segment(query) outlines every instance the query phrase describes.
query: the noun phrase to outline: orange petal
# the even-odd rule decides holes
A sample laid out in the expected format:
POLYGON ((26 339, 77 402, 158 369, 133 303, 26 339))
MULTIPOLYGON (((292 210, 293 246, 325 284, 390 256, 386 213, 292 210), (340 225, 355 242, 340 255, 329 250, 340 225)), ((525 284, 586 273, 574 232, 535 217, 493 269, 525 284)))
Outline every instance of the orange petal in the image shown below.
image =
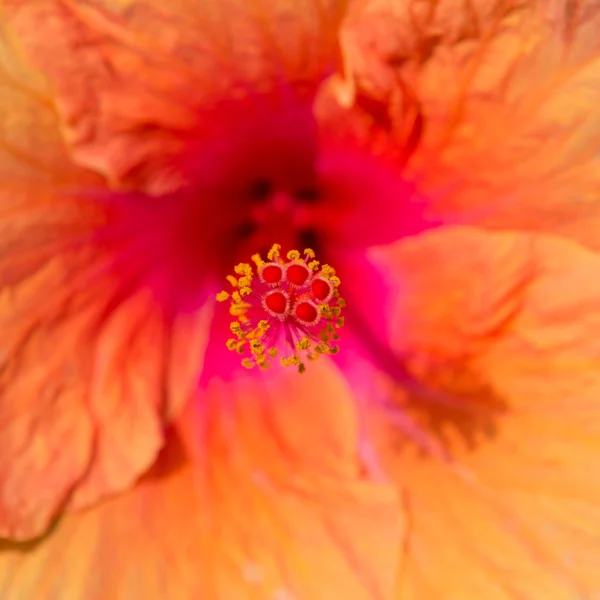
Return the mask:
MULTIPOLYGON (((0 180, 4 191, 11 182, 25 180, 31 183, 70 183, 76 182, 92 184, 99 179, 74 166, 69 158, 61 137, 51 91, 41 75, 24 62, 21 43, 7 27, 1 12, 0 18, 0 180)), ((19 191, 10 189, 10 193, 13 197, 19 191)))
POLYGON ((11 0, 5 3, 11 23, 24 41, 32 58, 56 86, 65 134, 78 162, 104 174, 112 184, 131 186, 157 192, 177 187, 186 176, 182 172, 181 158, 191 138, 201 136, 199 107, 231 95, 296 83, 314 88, 336 60, 336 32, 346 2, 330 2, 325 6, 316 0, 280 0, 273 2, 236 0, 228 3, 181 0, 167 4, 145 0, 125 3, 109 2, 59 2, 11 0))
POLYGON ((600 370, 600 288, 598 255, 570 241, 549 236, 458 229, 434 232, 399 244, 387 256, 401 287, 392 337, 398 351, 414 357, 410 367, 442 395, 411 399, 382 381, 381 393, 388 394, 386 408, 373 412, 372 430, 382 461, 406 496, 408 532, 405 545, 405 562, 398 582, 397 598, 420 600, 439 598, 539 599, 593 598, 598 592, 600 512, 600 478, 596 466, 600 445, 600 370))
MULTIPOLYGON (((77 489, 71 501, 76 507, 86 504, 107 493, 127 487, 152 463, 162 444, 162 427, 189 398, 201 368, 211 310, 176 319, 164 319, 155 299, 142 290, 128 289, 129 282, 108 278, 111 255, 81 241, 74 246, 68 232, 84 229, 89 222, 80 223, 84 210, 57 199, 44 208, 41 197, 29 196, 28 201, 13 212, 13 219, 0 217, 0 232, 5 243, 0 280, 0 325, 3 333, 2 386, 0 401, 3 428, 0 485, 2 535, 22 538, 38 534, 77 483, 77 489), (46 216, 52 210, 56 223, 46 216), (18 236, 11 235, 16 222, 18 236)), ((10 209, 4 195, 0 199, 10 209)))
POLYGON ((57 588, 65 600, 86 600, 102 589, 102 596, 116 600, 133 598, 274 599, 291 598, 369 600, 390 597, 398 554, 400 509, 393 489, 363 481, 356 453, 357 435, 353 402, 344 379, 322 360, 301 376, 291 370, 273 371, 262 380, 245 373, 229 385, 215 380, 202 398, 185 413, 153 471, 132 490, 80 514, 67 516, 39 545, 22 547, 6 545, 0 555, 0 588, 11 597, 51 598, 57 588))
POLYGON ((109 492, 127 487, 152 463, 162 444, 162 424, 175 416, 191 394, 201 368, 210 312, 164 320, 155 302, 126 281, 115 277, 111 269, 116 257, 108 245, 94 245, 93 238, 106 223, 104 208, 73 188, 97 185, 99 178, 72 165, 60 140, 56 116, 45 84, 21 62, 15 40, 0 29, 1 54, 0 73, 0 329, 2 336, 0 367, 0 536, 24 539, 41 534, 55 514, 70 503, 79 507, 109 492))
POLYGON ((390 144, 403 143, 407 123, 413 123, 415 111, 421 123, 418 143, 407 174, 430 200, 432 216, 446 222, 554 232, 574 238, 598 249, 600 166, 598 151, 600 144, 600 114, 596 108, 600 78, 600 9, 586 2, 519 3, 496 0, 478 0, 467 3, 433 3, 425 9, 410 1, 369 0, 357 3, 355 12, 347 22, 343 36, 347 72, 352 85, 388 116, 390 144))
POLYGON ((17 44, 0 24, 0 329, 2 333, 2 347, 0 354, 0 536, 28 537, 41 531, 66 500, 70 491, 87 468, 91 452, 92 424, 82 401, 85 391, 81 377, 69 370, 74 358, 62 354, 62 337, 56 322, 65 319, 75 334, 86 314, 68 315, 49 314, 43 334, 39 315, 52 290, 59 286, 65 271, 78 261, 54 257, 58 232, 78 236, 82 228, 73 225, 74 218, 80 211, 73 205, 57 202, 51 188, 59 183, 66 184, 76 180, 89 183, 95 181, 70 164, 60 138, 49 93, 43 81, 20 60, 17 44), (51 249, 45 257, 36 252, 36 245, 51 249))

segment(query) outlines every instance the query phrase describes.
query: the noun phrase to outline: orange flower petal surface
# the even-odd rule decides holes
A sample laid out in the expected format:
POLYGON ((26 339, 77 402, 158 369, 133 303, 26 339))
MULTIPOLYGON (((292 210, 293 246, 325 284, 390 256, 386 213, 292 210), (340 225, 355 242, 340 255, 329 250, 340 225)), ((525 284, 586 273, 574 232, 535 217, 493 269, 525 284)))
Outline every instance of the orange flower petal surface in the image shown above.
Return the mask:
POLYGON ((74 188, 98 187, 99 178, 72 165, 60 140, 56 116, 46 84, 18 59, 20 51, 9 31, 3 30, 0 72, 2 129, 0 144, 0 358, 0 536, 24 539, 41 534, 55 515, 67 505, 82 506, 111 491, 126 487, 153 462, 162 444, 162 424, 174 416, 191 392, 202 364, 209 313, 183 316, 166 321, 147 292, 115 277, 110 267, 116 259, 107 246, 93 243, 95 234, 107 218, 101 206, 74 188))
POLYGON ((388 144, 405 143, 407 123, 412 124, 411 152, 408 173, 431 203, 431 215, 445 222, 553 232, 572 237, 598 249, 600 166, 600 114, 597 109, 600 86, 600 10, 595 2, 506 2, 502 0, 478 0, 464 4, 386 0, 369 0, 356 3, 342 35, 348 80, 356 101, 388 135, 388 144))
POLYGON ((179 422, 156 466, 135 489, 77 515, 66 516, 51 534, 37 546, 4 545, 0 555, 0 588, 7 597, 51 598, 57 589, 64 600, 85 600, 97 596, 116 600, 134 598, 236 598, 277 599, 292 598, 368 600, 390 597, 401 535, 401 512, 393 488, 365 481, 356 452, 357 428, 352 396, 343 377, 321 360, 303 376, 303 385, 298 387, 298 375, 285 370, 261 380, 246 374, 230 385, 214 380, 200 402, 190 406, 179 422))
POLYGON ((189 150, 190 138, 199 143, 202 121, 199 108, 225 97, 270 89, 273 85, 315 87, 337 58, 336 43, 337 27, 346 2, 307 0, 279 0, 272 2, 236 0, 229 2, 180 0, 169 3, 150 1, 118 2, 58 2, 9 0, 6 4, 10 22, 24 42, 31 57, 52 81, 58 93, 60 113, 66 137, 78 162, 105 175, 112 184, 159 192, 179 186, 186 178, 180 157, 189 150))
POLYGON ((407 532, 403 565, 398 578, 397 598, 420 600, 440 598, 538 599, 594 598, 599 592, 600 479, 595 465, 600 448, 599 402, 600 312, 600 260, 596 254, 571 241, 549 236, 458 229, 439 231, 399 243, 385 258, 393 267, 399 290, 392 339, 398 353, 409 358, 410 369, 432 388, 429 397, 408 397, 382 379, 379 391, 387 401, 371 413, 372 434, 383 463, 406 497, 407 532))

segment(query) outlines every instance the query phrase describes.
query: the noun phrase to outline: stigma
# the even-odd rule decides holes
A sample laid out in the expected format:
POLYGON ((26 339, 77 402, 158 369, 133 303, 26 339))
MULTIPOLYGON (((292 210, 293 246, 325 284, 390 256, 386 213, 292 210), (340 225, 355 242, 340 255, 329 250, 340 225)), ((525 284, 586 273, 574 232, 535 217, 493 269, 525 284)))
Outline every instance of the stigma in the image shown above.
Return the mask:
POLYGON ((332 266, 322 265, 316 260, 314 251, 306 248, 302 254, 296 250, 292 250, 282 257, 280 244, 274 244, 268 253, 266 262, 258 253, 251 257, 254 264, 240 263, 234 269, 235 274, 226 278, 233 288, 231 292, 223 291, 216 295, 219 302, 230 301, 230 313, 237 319, 229 326, 234 337, 227 341, 227 348, 242 355, 242 365, 247 368, 269 368, 275 360, 284 366, 295 366, 301 374, 306 370, 306 363, 317 359, 323 354, 335 354, 340 350, 336 343, 339 338, 338 330, 344 323, 341 313, 345 303, 338 290, 340 282, 332 266))

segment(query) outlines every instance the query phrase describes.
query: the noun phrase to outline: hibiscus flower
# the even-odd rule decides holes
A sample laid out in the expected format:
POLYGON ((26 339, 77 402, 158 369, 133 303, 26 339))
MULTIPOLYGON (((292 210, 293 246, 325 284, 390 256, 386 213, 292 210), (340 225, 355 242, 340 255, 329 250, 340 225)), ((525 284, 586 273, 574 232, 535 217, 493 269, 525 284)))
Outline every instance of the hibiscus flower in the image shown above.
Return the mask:
POLYGON ((465 5, 374 0, 362 2, 199 2, 6 0, 2 3, 0 254, 0 440, 0 598, 20 599, 243 598, 315 600, 393 598, 593 598, 600 593, 600 480, 594 473, 598 442, 600 283, 596 240, 600 65, 596 7, 592 4, 473 2, 465 5))

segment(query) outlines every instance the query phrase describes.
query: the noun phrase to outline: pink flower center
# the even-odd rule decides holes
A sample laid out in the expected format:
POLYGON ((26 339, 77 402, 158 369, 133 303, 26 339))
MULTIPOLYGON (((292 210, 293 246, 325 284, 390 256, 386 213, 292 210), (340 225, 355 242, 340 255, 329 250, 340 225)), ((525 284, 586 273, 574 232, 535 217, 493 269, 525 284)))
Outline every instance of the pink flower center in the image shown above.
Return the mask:
MULTIPOLYGON (((186 183, 180 190, 160 197, 131 196, 127 202, 115 202, 110 212, 129 212, 126 223, 115 232, 115 245, 123 251, 123 278, 134 276, 160 294, 166 310, 194 310, 206 300, 208 290, 221 280, 232 266, 257 252, 265 256, 275 239, 285 248, 312 248, 325 260, 339 250, 357 250, 400 238, 400 230, 412 222, 404 209, 410 205, 412 191, 396 170, 372 155, 366 147, 338 137, 332 129, 317 120, 312 98, 302 97, 295 98, 279 93, 251 95, 217 104, 203 115, 201 127, 182 168, 186 183)), ((266 290, 294 286, 307 294, 307 301, 318 306, 332 302, 334 288, 326 277, 308 266, 310 261, 300 259, 289 261, 270 259, 257 270, 254 285, 262 284, 266 290)), ((261 310, 276 315, 296 315, 301 323, 315 323, 314 306, 297 306, 299 299, 290 292, 286 309, 282 296, 274 295, 260 304, 261 310)), ((121 217, 118 213, 112 221, 121 226, 121 217)))

